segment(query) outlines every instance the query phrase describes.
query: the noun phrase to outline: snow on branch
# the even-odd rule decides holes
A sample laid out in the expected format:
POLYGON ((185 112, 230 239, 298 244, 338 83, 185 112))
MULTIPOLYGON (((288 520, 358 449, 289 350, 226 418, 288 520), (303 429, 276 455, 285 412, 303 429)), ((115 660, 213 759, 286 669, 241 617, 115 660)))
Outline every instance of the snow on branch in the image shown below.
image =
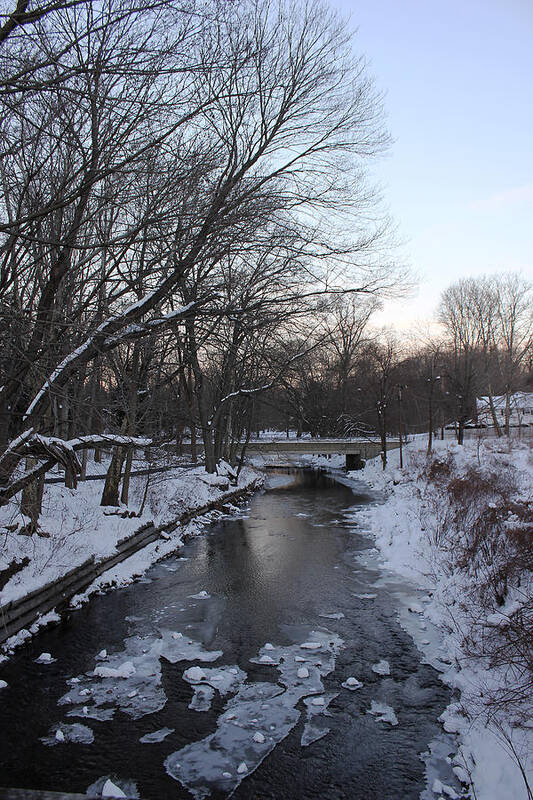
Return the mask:
POLYGON ((43 462, 33 467, 0 490, 0 505, 4 504, 25 487, 59 463, 74 476, 81 472, 81 466, 75 451, 108 445, 115 445, 129 447, 147 447, 152 444, 152 440, 143 438, 108 434, 99 434, 83 436, 68 440, 42 435, 29 430, 14 440, 2 458, 9 452, 9 456, 19 461, 25 457, 30 457, 43 462))
POLYGON ((15 457, 16 458, 18 453, 18 449, 22 447, 32 436, 34 433, 34 428, 29 428, 12 441, 5 450, 0 457, 0 469, 9 461, 15 457))

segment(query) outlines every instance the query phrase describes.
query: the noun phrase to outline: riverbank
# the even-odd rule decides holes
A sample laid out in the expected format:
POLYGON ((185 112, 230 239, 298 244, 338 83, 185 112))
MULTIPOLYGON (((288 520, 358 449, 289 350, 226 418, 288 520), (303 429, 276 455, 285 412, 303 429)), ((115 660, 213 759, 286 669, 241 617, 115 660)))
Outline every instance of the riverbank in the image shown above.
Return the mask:
MULTIPOLYGON (((160 531, 160 536, 97 577, 86 590, 71 601, 71 605, 79 605, 92 593, 110 586, 123 586, 142 574, 153 563, 178 549, 186 539, 198 533, 206 522, 232 510, 231 496, 242 490, 252 492, 262 481, 260 474, 250 467, 241 471, 237 486, 225 475, 208 475, 201 466, 169 464, 168 471, 132 477, 128 506, 101 507, 99 503, 104 480, 81 482, 75 491, 57 483, 46 484, 38 534, 30 536, 21 533, 27 520, 20 512, 20 505, 16 499, 0 510, 0 534, 2 541, 0 560, 0 574, 4 576, 0 593, 0 608, 15 603, 30 594, 53 584, 93 559, 96 565, 115 560, 125 542, 134 541, 136 532, 153 528, 160 531), (215 507, 224 505, 223 512, 215 507)), ((4 643, 2 650, 7 653, 43 625, 56 621, 59 616, 52 611, 4 643)), ((91 467, 104 473, 106 462, 91 467)))
MULTIPOLYGON (((379 458, 368 464, 363 473, 352 473, 385 494, 386 502, 365 512, 366 524, 376 543, 385 566, 406 577, 427 591, 427 601, 412 607, 412 615, 424 623, 409 625, 409 631, 430 663, 435 663, 435 652, 446 665, 440 668, 442 680, 457 692, 457 699, 441 717, 444 730, 457 734, 459 749, 453 758, 454 771, 459 780, 469 785, 474 800, 530 800, 533 781, 533 711, 530 697, 531 675, 531 612, 533 592, 531 561, 533 462, 529 446, 505 441, 467 442, 463 448, 449 442, 436 442, 432 456, 425 456, 426 442, 419 438, 405 449, 403 470, 398 469, 398 452, 390 454, 387 468, 384 472, 379 458), (440 633, 440 645, 437 650, 426 629, 435 625, 440 633)), ((435 797, 445 796, 438 782, 433 787, 435 797)))

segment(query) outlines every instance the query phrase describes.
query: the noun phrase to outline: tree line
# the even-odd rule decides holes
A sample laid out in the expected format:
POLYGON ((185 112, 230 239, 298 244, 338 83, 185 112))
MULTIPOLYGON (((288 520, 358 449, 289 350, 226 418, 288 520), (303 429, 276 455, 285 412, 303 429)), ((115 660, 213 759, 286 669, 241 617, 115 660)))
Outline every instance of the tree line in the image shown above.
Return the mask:
POLYGON ((293 370, 284 385, 281 414, 278 395, 275 412, 263 410, 271 426, 292 428, 316 436, 380 436, 385 457, 387 435, 428 433, 428 453, 436 433, 443 436, 445 426, 454 426, 459 444, 463 443, 465 426, 477 424, 476 398, 486 396, 492 424, 496 436, 509 435, 512 393, 533 389, 533 285, 520 275, 511 273, 462 279, 442 292, 435 322, 440 323, 434 334, 418 336, 415 340, 372 328, 371 315, 376 303, 343 304, 330 318, 329 336, 293 370), (506 398, 496 409, 494 396, 506 398))
POLYGON ((102 503, 118 503, 119 478, 134 446, 188 429, 192 438, 201 437, 207 471, 214 471, 221 456, 235 460, 235 445, 250 428, 257 396, 280 385, 320 342, 328 313, 342 313, 343 298, 371 298, 398 285, 399 271, 387 253, 387 220, 381 215, 364 164, 387 146, 380 101, 361 58, 356 58, 343 20, 318 0, 302 4, 287 0, 100 0, 19 0, 3 4, 0 28, 0 503, 5 504, 21 490, 38 498, 46 472, 57 463, 64 468, 67 483, 75 487, 91 448, 98 460, 103 444, 115 446, 102 503))

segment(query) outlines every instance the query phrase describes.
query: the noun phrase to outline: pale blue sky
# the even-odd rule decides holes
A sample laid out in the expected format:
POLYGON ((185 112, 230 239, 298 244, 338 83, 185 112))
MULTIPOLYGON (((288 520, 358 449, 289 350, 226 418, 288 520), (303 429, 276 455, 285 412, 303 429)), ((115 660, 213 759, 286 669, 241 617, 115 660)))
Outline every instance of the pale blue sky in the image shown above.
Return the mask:
MULTIPOLYGON (((389 130, 394 140, 392 150, 375 171, 406 246, 407 257, 422 279, 416 299, 401 304, 405 317, 429 317, 438 302, 440 291, 462 276, 517 269, 533 281, 533 0, 425 0, 333 0, 333 6, 351 15, 352 27, 357 27, 356 50, 366 55, 378 88, 384 91, 389 130)), ((398 322, 400 305, 388 304, 380 323, 398 322)))

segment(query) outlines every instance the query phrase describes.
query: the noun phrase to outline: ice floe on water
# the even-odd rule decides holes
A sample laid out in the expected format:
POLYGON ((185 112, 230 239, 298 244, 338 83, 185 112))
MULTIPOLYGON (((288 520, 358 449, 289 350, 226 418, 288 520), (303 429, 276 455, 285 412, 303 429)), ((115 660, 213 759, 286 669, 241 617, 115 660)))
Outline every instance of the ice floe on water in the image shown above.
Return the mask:
POLYGON ((340 612, 334 612, 332 613, 328 613, 320 614, 319 616, 323 618, 335 620, 339 620, 345 618, 345 617, 344 613, 340 612))
POLYGON ((398 725, 398 720, 393 708, 386 704, 372 700, 371 703, 371 708, 365 713, 367 713, 375 717, 377 722, 386 722, 393 726, 398 725))
POLYGON ((96 706, 88 706, 87 705, 80 707, 76 707, 67 713, 66 717, 81 717, 87 719, 94 719, 100 721, 109 721, 114 716, 115 708, 104 708, 96 706))
POLYGON ((91 729, 78 723, 72 724, 53 725, 47 737, 41 737, 41 741, 46 745, 51 746, 68 742, 70 743, 91 744, 94 740, 94 735, 91 729))
POLYGON ((41 653, 39 657, 35 659, 35 663, 44 664, 50 664, 56 661, 57 660, 53 657, 52 657, 50 653, 45 652, 41 653))
POLYGON ((184 671, 183 675, 183 679, 190 684, 205 684, 217 690, 222 695, 236 692, 241 684, 246 680, 247 674, 238 667, 234 665, 215 668, 206 668, 194 666, 184 671))
POLYGON ((102 792, 101 794, 102 798, 125 798, 127 797, 123 790, 115 784, 109 779, 107 779, 102 788, 102 792))
POLYGON ((341 685, 342 687, 351 691, 357 690, 363 687, 364 684, 355 677, 351 676, 346 679, 341 685))
POLYGON ((326 715, 330 715, 327 709, 332 700, 336 698, 339 694, 334 693, 318 696, 305 698, 303 702, 306 708, 307 718, 301 738, 301 746, 306 747, 322 738, 329 733, 330 729, 317 723, 317 717, 326 715))
POLYGON ((71 689, 59 700, 59 704, 71 704, 76 706, 75 713, 79 714, 80 706, 82 715, 99 719, 109 718, 95 711, 101 707, 116 708, 136 719, 162 709, 166 703, 166 696, 161 684, 161 656, 173 663, 185 660, 189 661, 212 662, 222 656, 222 651, 207 651, 198 643, 181 633, 164 630, 158 636, 150 635, 145 637, 133 636, 126 640, 124 649, 120 652, 108 655, 104 666, 100 661, 94 670, 69 681, 71 689), (82 711, 87 706, 87 712, 82 711))
POLYGON ((190 595, 188 596, 192 599, 210 599, 211 595, 206 591, 205 590, 201 590, 201 591, 195 594, 190 595))
MULTIPOLYGON (((279 683, 270 682, 240 683, 236 694, 227 702, 225 710, 218 718, 216 731, 203 739, 188 745, 168 757, 165 763, 168 774, 180 782, 199 800, 214 791, 232 792, 244 778, 256 769, 277 744, 283 740, 294 727, 300 718, 300 712, 295 706, 305 698, 309 726, 305 732, 305 742, 309 744, 324 735, 324 731, 310 724, 314 717, 325 712, 329 703, 335 695, 325 695, 322 678, 334 669, 336 655, 344 643, 337 634, 322 630, 310 632, 308 641, 287 646, 276 646, 268 642, 251 662, 271 666, 279 673, 279 683)), ((208 671, 225 675, 227 668, 208 671)), ((210 685, 215 685, 214 674, 209 674, 210 685)), ((192 676, 200 679, 200 674, 195 671, 192 676)))
POLYGON ((365 600, 372 600, 377 598, 377 594, 375 593, 354 593, 353 596, 358 599, 365 600))
POLYGON ((138 740, 142 743, 157 743, 162 741, 168 736, 173 733, 175 729, 164 727, 153 732, 144 735, 138 740))
POLYGON ((139 796, 135 781, 120 779, 114 776, 102 776, 87 789, 87 797, 92 798, 138 798, 139 796))
POLYGON ((380 660, 380 661, 372 665, 371 669, 375 673, 379 675, 390 675, 391 672, 389 662, 383 659, 380 660))
POLYGON ((215 695, 215 691, 211 686, 203 685, 195 685, 193 688, 193 696, 189 704, 189 709, 200 712, 204 712, 210 709, 213 698, 215 695))
POLYGON ((290 731, 301 714, 289 703, 281 687, 271 683, 256 683, 244 686, 227 704, 227 710, 217 719, 217 730, 206 738, 188 745, 168 757, 165 763, 168 774, 182 783, 197 798, 207 797, 213 789, 228 792, 234 790, 245 776, 255 769, 272 750, 290 731))

